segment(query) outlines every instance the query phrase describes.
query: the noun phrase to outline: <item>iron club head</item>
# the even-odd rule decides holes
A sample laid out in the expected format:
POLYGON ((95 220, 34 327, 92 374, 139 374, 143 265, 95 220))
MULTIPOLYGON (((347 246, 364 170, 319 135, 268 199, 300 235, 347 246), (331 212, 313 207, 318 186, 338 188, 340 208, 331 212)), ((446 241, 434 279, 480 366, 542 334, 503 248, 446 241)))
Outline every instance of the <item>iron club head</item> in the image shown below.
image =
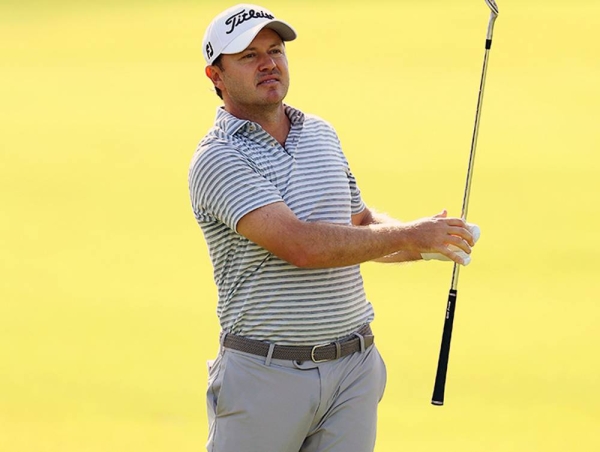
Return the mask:
POLYGON ((485 0, 486 3, 488 7, 489 7, 493 14, 497 16, 499 13, 498 7, 495 1, 496 0, 485 0))

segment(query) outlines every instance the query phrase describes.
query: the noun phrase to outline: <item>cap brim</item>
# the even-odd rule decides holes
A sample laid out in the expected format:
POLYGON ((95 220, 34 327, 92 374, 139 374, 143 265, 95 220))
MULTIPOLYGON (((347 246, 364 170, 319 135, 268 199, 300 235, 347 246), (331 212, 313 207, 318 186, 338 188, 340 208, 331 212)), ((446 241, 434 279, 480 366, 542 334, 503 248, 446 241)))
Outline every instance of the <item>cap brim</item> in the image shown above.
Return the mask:
POLYGON ((273 20, 268 22, 262 23, 250 29, 243 33, 227 45, 221 52, 221 54, 233 54, 241 52, 247 48, 262 29, 267 28, 271 29, 278 33, 283 41, 291 41, 296 39, 297 35, 294 29, 288 24, 282 21, 277 20, 273 20))

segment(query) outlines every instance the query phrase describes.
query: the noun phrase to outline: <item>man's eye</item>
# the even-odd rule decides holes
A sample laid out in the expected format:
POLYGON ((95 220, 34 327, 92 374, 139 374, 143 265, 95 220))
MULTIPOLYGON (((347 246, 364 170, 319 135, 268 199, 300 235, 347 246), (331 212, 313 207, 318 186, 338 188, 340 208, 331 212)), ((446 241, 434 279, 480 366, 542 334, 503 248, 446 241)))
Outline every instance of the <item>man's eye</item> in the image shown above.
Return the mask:
POLYGON ((245 54, 242 58, 249 59, 255 56, 255 54, 253 53, 247 53, 249 54, 245 54))

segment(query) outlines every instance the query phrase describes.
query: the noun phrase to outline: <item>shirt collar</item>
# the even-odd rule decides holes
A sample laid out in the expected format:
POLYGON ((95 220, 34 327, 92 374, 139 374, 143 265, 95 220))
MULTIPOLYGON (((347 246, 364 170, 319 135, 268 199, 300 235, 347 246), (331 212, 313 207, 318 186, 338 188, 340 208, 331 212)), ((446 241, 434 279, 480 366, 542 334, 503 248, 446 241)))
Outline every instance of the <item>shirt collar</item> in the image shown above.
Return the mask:
MULTIPOLYGON (((255 124, 251 121, 238 118, 229 113, 221 106, 217 108, 215 124, 216 127, 224 131, 226 135, 235 135, 246 126, 250 124, 255 124)), ((303 124, 305 117, 303 112, 285 104, 285 112, 290 120, 292 127, 303 124)))

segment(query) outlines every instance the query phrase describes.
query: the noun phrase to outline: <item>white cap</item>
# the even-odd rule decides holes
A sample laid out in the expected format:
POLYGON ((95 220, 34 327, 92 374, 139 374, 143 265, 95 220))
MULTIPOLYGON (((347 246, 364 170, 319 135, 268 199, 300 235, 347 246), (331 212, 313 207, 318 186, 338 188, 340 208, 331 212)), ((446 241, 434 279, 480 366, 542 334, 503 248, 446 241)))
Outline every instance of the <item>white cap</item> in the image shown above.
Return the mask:
POLYGON ((247 48, 259 32, 264 28, 270 28, 277 32, 283 41, 293 41, 297 36, 295 30, 287 23, 276 19, 270 11, 260 6, 249 4, 239 4, 226 10, 214 18, 206 30, 203 41, 203 53, 207 64, 211 65, 220 54, 232 54, 240 52, 247 48))

